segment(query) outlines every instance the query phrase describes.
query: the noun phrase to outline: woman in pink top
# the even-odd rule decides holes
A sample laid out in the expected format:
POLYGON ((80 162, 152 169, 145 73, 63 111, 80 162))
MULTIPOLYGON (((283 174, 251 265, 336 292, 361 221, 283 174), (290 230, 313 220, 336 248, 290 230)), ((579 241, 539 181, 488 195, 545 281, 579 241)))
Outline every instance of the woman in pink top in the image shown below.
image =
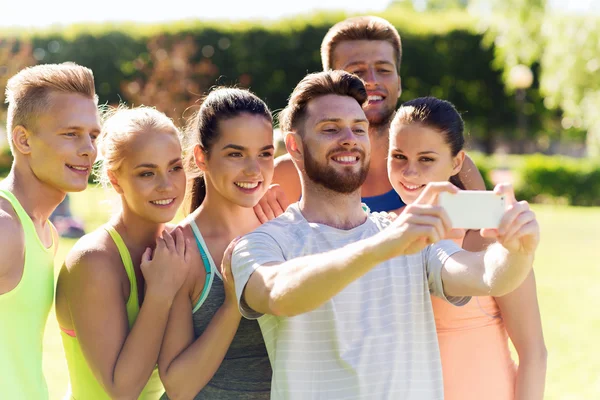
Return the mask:
MULTIPOLYGON (((546 368, 546 353, 536 292, 535 279, 532 272, 519 289, 502 297, 475 297, 464 307, 454 307, 434 297, 432 302, 437 328, 443 371, 445 400, 542 400, 544 391, 546 368), (512 361, 508 345, 509 336, 520 358, 518 366, 512 361)), ((397 112, 390 130, 390 150, 388 162, 388 171, 391 183, 404 202, 410 204, 416 199, 427 183, 449 180, 460 188, 464 188, 458 177, 465 155, 464 150, 463 122, 459 114, 451 103, 431 97, 414 99, 403 104, 397 112)), ((489 244, 477 232, 469 231, 462 246, 472 251, 480 250, 489 244)))

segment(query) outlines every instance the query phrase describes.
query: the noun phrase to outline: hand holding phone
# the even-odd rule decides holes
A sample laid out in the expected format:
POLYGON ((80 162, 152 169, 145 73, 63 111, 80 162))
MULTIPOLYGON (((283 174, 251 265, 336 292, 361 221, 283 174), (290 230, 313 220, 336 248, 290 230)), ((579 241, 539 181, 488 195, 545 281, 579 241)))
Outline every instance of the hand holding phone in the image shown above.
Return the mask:
POLYGON ((443 192, 439 194, 439 205, 444 208, 450 219, 453 228, 472 229, 498 228, 506 209, 506 200, 505 195, 496 193, 492 191, 475 191, 463 190, 456 193, 443 192))

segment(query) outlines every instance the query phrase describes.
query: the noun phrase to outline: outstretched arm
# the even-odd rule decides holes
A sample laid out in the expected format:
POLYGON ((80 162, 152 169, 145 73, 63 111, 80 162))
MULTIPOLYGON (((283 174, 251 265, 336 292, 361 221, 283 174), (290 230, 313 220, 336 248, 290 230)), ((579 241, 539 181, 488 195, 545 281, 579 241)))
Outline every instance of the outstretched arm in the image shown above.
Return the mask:
POLYGON ((292 316, 310 311, 322 305, 351 283, 382 262, 397 256, 419 252, 427 245, 463 232, 451 232, 449 220, 443 209, 429 204, 430 199, 442 191, 456 192, 457 188, 449 184, 429 185, 423 193, 421 200, 409 206, 390 226, 373 236, 329 252, 286 260, 277 242, 270 236, 263 233, 252 233, 241 240, 235 250, 233 258, 233 272, 236 279, 237 292, 241 308, 248 313, 268 314, 286 316, 292 316))

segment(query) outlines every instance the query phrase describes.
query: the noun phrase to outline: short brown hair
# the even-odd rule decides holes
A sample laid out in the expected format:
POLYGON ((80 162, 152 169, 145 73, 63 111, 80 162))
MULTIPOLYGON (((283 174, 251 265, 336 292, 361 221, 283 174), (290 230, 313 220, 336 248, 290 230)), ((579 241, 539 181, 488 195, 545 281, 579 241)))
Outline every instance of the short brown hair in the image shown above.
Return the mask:
POLYGON ((52 91, 81 94, 92 99, 97 103, 98 99, 95 92, 93 72, 89 69, 73 63, 64 63, 62 64, 46 64, 25 68, 8 80, 5 94, 8 105, 7 124, 7 133, 9 144, 12 150, 12 131, 15 126, 21 125, 29 129, 33 129, 35 125, 35 118, 42 112, 49 107, 48 96, 52 91))
POLYGON ((402 55, 402 47, 400 35, 394 26, 388 21, 382 18, 373 16, 361 16, 347 19, 338 23, 331 27, 325 36, 321 45, 321 60, 325 71, 333 69, 333 54, 336 46, 340 43, 346 41, 364 40, 381 41, 387 41, 393 46, 396 60, 397 71, 400 72, 400 67, 402 55))
POLYGON ((339 70, 334 70, 310 74, 303 78, 295 88, 290 97, 287 107, 279 114, 280 128, 285 133, 298 128, 299 123, 303 120, 308 103, 316 98, 331 94, 352 97, 362 106, 367 99, 367 93, 364 85, 361 79, 352 74, 339 70))

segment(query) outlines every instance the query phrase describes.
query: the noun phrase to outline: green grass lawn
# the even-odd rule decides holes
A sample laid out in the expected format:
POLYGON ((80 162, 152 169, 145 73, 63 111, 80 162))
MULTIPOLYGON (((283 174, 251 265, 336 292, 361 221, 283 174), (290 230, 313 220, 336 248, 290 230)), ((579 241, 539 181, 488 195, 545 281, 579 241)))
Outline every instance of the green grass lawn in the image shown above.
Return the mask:
MULTIPOLYGON (((596 290, 600 289, 600 262, 593 258, 593 252, 600 247, 600 208, 583 208, 539 205, 534 207, 541 225, 542 239, 535 264, 546 342, 549 353, 546 400, 600 399, 600 345, 597 339, 600 332, 600 310, 593 304, 598 304, 596 290)), ((44 366, 52 399, 61 399, 68 385, 67 370, 55 316, 52 312, 46 329, 44 366)), ((72 195, 72 204, 76 214, 85 220, 87 229, 93 229, 105 222, 111 209, 110 205, 104 201, 106 197, 102 189, 89 189, 84 193, 72 195)), ((66 253, 73 244, 73 240, 62 239, 56 269, 57 273, 66 253)))

